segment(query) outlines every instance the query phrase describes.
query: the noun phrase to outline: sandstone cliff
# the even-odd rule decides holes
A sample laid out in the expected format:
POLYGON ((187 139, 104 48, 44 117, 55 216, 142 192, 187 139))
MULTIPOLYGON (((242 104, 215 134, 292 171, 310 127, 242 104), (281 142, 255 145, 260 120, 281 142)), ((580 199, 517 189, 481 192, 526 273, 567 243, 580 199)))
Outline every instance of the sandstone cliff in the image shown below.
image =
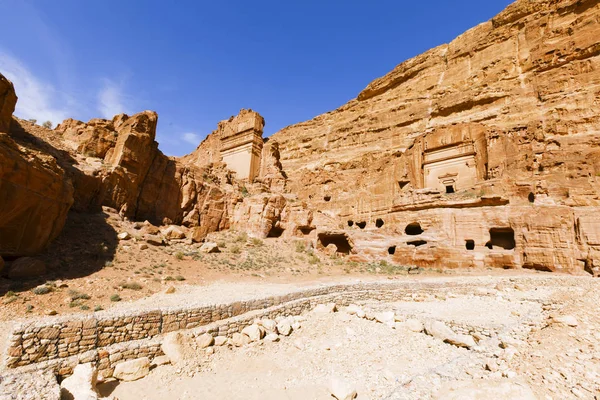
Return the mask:
POLYGON ((355 235, 358 248, 378 256, 390 255, 395 261, 426 266, 490 265, 558 270, 575 270, 596 267, 598 220, 590 214, 599 204, 600 78, 600 6, 597 0, 574 1, 519 0, 490 21, 473 28, 455 40, 402 63, 384 77, 375 80, 353 100, 338 109, 278 132, 270 139, 278 144, 283 169, 289 177, 287 189, 309 203, 309 207, 329 213, 355 235), (416 239, 404 231, 412 222, 422 225, 424 232, 416 239), (508 237, 508 243, 496 243, 498 237, 508 237))

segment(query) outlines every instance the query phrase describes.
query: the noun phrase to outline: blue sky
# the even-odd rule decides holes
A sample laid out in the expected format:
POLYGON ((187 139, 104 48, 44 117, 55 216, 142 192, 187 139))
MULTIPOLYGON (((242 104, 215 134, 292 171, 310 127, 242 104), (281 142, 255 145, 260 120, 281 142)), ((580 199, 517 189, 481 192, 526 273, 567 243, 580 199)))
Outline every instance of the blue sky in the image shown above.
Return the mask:
POLYGON ((265 137, 285 127, 337 108, 354 97, 370 82, 403 61, 440 44, 447 43, 466 30, 492 17, 512 2, 508 0, 436 0, 413 2, 394 0, 215 1, 113 0, 0 0, 0 38, 0 71, 14 82, 19 100, 15 114, 22 117, 57 123, 68 116, 85 121, 97 117, 110 118, 121 111, 131 114, 147 109, 158 111, 159 117, 157 137, 161 149, 168 155, 181 155, 191 152, 204 137, 216 127, 217 122, 237 113, 242 108, 253 108, 266 118, 265 137))

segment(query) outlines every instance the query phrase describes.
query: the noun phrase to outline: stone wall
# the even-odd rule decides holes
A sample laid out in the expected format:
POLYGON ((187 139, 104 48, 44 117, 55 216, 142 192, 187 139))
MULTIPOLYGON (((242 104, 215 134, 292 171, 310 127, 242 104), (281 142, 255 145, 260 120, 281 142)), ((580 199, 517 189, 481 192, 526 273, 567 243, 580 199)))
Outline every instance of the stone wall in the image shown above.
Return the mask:
POLYGON ((406 283, 338 285, 312 289, 274 297, 201 307, 143 310, 128 312, 100 312, 90 316, 73 316, 23 322, 14 327, 9 339, 7 351, 6 366, 10 369, 17 368, 24 371, 35 369, 50 370, 61 376, 68 375, 78 363, 95 362, 104 376, 111 376, 116 363, 145 356, 152 358, 161 354, 160 345, 163 334, 191 328, 195 334, 208 332, 214 335, 230 336, 253 323, 254 319, 263 317, 274 318, 280 315, 298 315, 321 303, 332 302, 342 305, 357 301, 372 299, 384 301, 413 300, 415 290, 421 295, 434 292, 442 287, 449 288, 458 293, 462 290, 469 290, 467 285, 419 283, 406 283))

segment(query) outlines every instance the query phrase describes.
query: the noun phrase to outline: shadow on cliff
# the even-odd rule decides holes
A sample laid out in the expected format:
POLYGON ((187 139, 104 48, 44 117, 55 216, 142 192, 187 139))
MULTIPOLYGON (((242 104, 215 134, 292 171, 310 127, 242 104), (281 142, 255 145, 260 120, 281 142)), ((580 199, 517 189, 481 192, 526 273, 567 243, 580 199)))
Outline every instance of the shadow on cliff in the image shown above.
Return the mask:
POLYGON ((0 279, 0 296, 5 294, 9 290, 17 292, 27 291, 49 280, 67 280, 87 276, 104 268, 105 264, 112 261, 116 252, 118 242, 117 233, 107 220, 109 215, 104 213, 99 205, 95 207, 80 201, 81 197, 85 198, 93 196, 93 187, 78 186, 78 183, 89 181, 95 177, 88 177, 81 171, 74 166, 78 162, 64 149, 59 148, 60 138, 53 138, 54 131, 41 132, 45 135, 39 137, 27 131, 32 127, 26 127, 17 119, 13 118, 10 129, 10 137, 21 146, 48 154, 55 158, 59 166, 65 170, 66 178, 71 180, 75 188, 75 202, 69 212, 63 229, 57 238, 50 243, 47 249, 35 256, 45 261, 48 273, 36 279, 17 281, 16 280, 0 279))
POLYGON ((85 213, 70 211, 61 234, 50 244, 48 248, 36 257, 43 260, 47 267, 47 273, 35 279, 22 281, 3 279, 0 285, 0 296, 4 295, 8 290, 19 292, 27 291, 48 281, 59 280, 68 280, 88 276, 104 268, 108 263, 112 263, 118 246, 117 231, 107 222, 108 214, 103 212, 95 213, 85 213))

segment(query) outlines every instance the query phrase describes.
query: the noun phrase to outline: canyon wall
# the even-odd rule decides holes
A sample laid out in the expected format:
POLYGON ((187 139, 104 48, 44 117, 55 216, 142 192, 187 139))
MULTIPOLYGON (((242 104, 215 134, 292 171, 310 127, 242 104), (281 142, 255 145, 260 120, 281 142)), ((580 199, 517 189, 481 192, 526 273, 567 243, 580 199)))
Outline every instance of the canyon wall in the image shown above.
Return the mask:
POLYGON ((442 45, 397 66, 393 71, 369 84, 355 99, 336 110, 279 131, 269 139, 277 143, 283 169, 289 178, 286 188, 314 209, 332 216, 353 240, 359 253, 389 257, 396 262, 429 266, 489 265, 509 268, 522 267, 569 271, 598 269, 596 236, 600 233, 600 219, 593 214, 599 204, 600 146, 600 6, 598 0, 518 0, 490 21, 476 26, 448 44, 442 45), (423 232, 413 236, 405 233, 411 223, 420 224, 423 232))

